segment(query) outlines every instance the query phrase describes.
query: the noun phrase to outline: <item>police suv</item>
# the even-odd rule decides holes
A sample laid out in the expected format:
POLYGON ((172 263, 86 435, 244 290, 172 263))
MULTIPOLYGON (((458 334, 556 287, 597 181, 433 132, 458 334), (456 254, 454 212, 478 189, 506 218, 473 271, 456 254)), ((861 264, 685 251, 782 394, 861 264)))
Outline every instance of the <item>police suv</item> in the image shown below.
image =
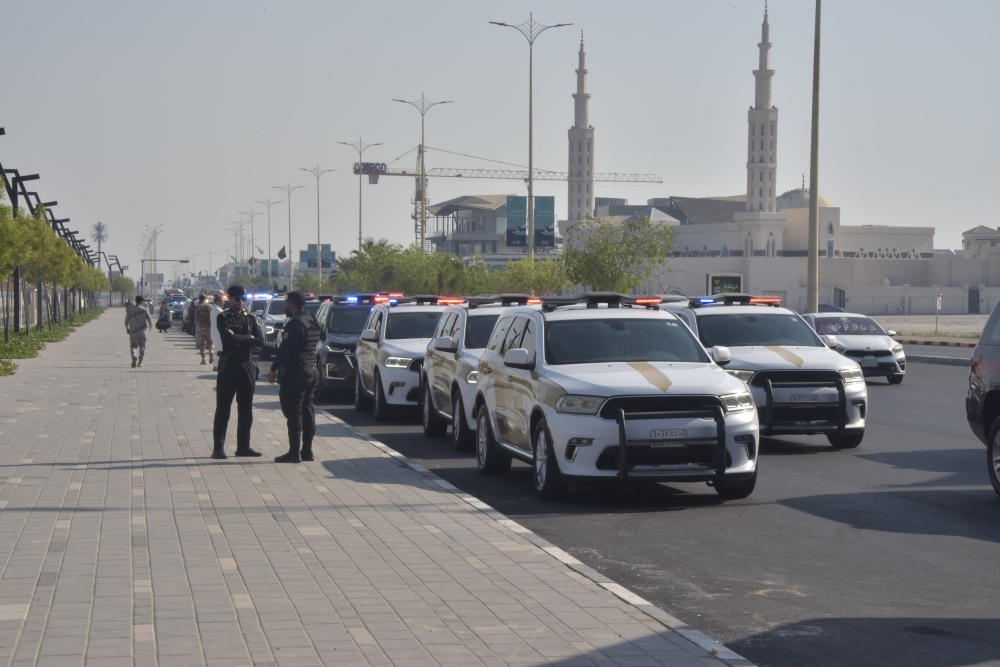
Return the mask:
POLYGON ((356 354, 357 364, 354 395, 356 411, 373 410, 377 421, 388 421, 392 407, 418 406, 420 397, 420 377, 426 349, 433 336, 442 313, 449 306, 464 302, 462 298, 427 296, 402 297, 388 296, 378 298, 359 337, 356 354))
POLYGON ((760 420, 761 435, 824 434, 834 448, 853 448, 859 446, 864 436, 867 405, 867 389, 861 369, 856 362, 837 353, 838 337, 830 335, 819 336, 796 312, 780 307, 781 297, 753 296, 742 294, 728 294, 715 296, 690 298, 687 304, 677 303, 664 304, 661 308, 681 317, 706 347, 724 346, 729 349, 731 360, 726 372, 748 384, 753 394, 760 420))
POLYGON ((356 354, 357 342, 375 304, 388 302, 389 294, 359 294, 343 296, 332 296, 321 302, 315 316, 322 329, 321 337, 317 345, 317 366, 319 377, 318 395, 327 399, 339 391, 353 391, 355 382, 356 354))
POLYGON ((424 433, 430 437, 443 436, 450 422, 452 426, 452 439, 455 449, 461 451, 471 449, 473 443, 474 421, 472 409, 475 404, 479 360, 497 322, 511 307, 541 303, 541 299, 527 295, 503 294, 467 298, 467 305, 452 306, 445 310, 427 350, 423 370, 422 420, 424 433))
POLYGON ((748 387, 721 367, 729 362, 729 351, 719 346, 709 354, 676 315, 658 310, 661 297, 633 297, 612 293, 590 293, 572 297, 542 297, 542 308, 519 307, 504 314, 495 327, 480 360, 475 407, 477 464, 483 474, 507 472, 514 457, 532 464, 535 489, 542 498, 558 497, 568 488, 603 482, 707 482, 724 498, 746 498, 754 489, 757 473, 758 419, 748 387))

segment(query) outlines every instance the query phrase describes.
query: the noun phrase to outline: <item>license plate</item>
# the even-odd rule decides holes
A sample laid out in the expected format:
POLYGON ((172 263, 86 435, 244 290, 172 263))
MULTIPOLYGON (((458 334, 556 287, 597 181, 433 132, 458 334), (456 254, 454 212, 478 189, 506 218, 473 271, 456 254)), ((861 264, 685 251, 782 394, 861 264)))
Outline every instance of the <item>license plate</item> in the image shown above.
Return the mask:
POLYGON ((865 358, 861 360, 861 367, 877 367, 878 363, 877 359, 873 358, 865 358))
POLYGON ((655 440, 663 440, 681 438, 687 438, 687 429, 654 429, 650 431, 650 439, 655 440))
POLYGON ((661 441, 657 442, 650 443, 650 448, 682 448, 686 446, 686 443, 679 441, 661 441))
POLYGON ((818 394, 792 394, 791 397, 792 402, 818 402, 818 394))

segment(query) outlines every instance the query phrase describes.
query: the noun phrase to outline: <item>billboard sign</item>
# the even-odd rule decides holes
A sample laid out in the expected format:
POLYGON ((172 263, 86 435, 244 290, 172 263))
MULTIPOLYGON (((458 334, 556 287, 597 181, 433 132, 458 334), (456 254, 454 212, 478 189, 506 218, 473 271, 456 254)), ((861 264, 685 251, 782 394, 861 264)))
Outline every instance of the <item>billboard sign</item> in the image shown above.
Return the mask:
POLYGON ((517 196, 507 196, 507 213, 506 246, 511 247, 526 247, 527 229, 527 197, 517 196))
POLYGON ((544 196, 542 197, 535 197, 535 207, 534 226, 535 230, 534 246, 549 248, 554 247, 555 243, 555 198, 551 196, 544 196))
POLYGON ((709 295, 742 293, 742 274, 724 274, 722 275, 709 275, 709 295))

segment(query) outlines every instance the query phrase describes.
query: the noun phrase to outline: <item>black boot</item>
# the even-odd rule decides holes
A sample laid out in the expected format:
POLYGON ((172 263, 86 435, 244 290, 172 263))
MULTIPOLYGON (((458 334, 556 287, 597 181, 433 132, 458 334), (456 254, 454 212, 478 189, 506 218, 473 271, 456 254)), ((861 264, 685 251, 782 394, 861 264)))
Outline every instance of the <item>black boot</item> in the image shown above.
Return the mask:
POLYGON ((300 455, 302 461, 313 461, 314 459, 312 448, 312 440, 303 443, 300 455))
POLYGON ((236 456, 253 457, 261 457, 262 455, 259 451, 255 450, 248 445, 243 446, 245 447, 238 447, 235 453, 236 456))
POLYGON ((291 450, 285 454, 279 456, 274 459, 275 462, 280 463, 298 463, 302 460, 298 451, 294 450, 291 450))
POLYGON ((228 458, 224 450, 224 445, 216 445, 213 450, 212 457, 214 459, 226 459, 228 458))

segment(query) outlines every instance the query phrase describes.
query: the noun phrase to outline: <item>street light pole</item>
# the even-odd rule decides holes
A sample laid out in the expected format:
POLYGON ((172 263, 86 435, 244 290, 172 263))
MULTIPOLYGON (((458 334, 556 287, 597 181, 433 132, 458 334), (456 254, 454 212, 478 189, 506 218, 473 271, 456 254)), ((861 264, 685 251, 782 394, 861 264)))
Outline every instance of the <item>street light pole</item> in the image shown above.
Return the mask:
POLYGON ((311 173, 315 176, 317 185, 317 278, 317 290, 321 290, 322 282, 322 265, 320 235, 320 192, 319 188, 320 178, 323 174, 331 172, 336 170, 323 170, 318 165, 312 169, 301 168, 299 169, 311 173))
MULTIPOLYGON (((362 245, 362 170, 359 169, 359 215, 358 238, 358 250, 361 251, 362 245)), ((366 144, 360 136, 358 142, 354 143, 342 142, 337 143, 354 148, 358 152, 359 158, 359 164, 362 160, 363 152, 368 148, 375 146, 384 145, 380 143, 366 144)))
POLYGON ((819 196, 818 173, 819 111, 820 61, 821 11, 821 0, 816 0, 815 19, 812 100, 810 176, 810 185, 807 274, 807 313, 818 313, 819 265, 819 222, 818 218, 819 196))
POLYGON ((285 187, 277 186, 271 186, 275 189, 285 191, 288 198, 288 248, 289 268, 289 281, 287 286, 289 290, 294 290, 294 285, 293 281, 294 273, 294 265, 292 257, 293 249, 292 251, 291 220, 291 195, 293 191, 306 186, 292 186, 288 183, 285 187))
POLYGON ((533 15, 529 13, 529 21, 518 25, 512 25, 500 22, 489 22, 495 25, 516 29, 526 38, 529 44, 529 127, 528 146, 529 150, 528 163, 528 217, 527 242, 530 260, 534 261, 534 229, 533 180, 533 45, 538 36, 548 29, 569 26, 573 24, 566 24, 544 25, 533 21, 533 15))
POLYGON ((270 261, 272 257, 271 250, 271 231, 270 210, 273 205, 283 203, 280 201, 272 201, 269 198, 265 201, 256 201, 254 202, 266 206, 267 210, 268 238, 268 275, 269 279, 272 278, 270 261))
MULTIPOLYGON (((256 215, 260 215, 260 212, 255 212, 251 210, 250 212, 240 212, 241 215, 244 215, 250 218, 249 222, 251 231, 251 241, 250 254, 251 258, 255 258, 254 253, 256 249, 253 222, 256 215)), ((254 261, 250 263, 250 272, 253 276, 253 267, 256 262, 256 258, 254 261)))
POLYGON ((425 156, 426 152, 425 145, 425 115, 430 108, 442 104, 454 103, 451 101, 429 102, 422 93, 420 100, 410 101, 399 99, 393 99, 393 101, 409 104, 418 110, 421 115, 421 140, 418 153, 420 177, 417 190, 417 200, 420 206, 419 225, 416 236, 421 252, 425 252, 426 232, 426 179, 425 156))

